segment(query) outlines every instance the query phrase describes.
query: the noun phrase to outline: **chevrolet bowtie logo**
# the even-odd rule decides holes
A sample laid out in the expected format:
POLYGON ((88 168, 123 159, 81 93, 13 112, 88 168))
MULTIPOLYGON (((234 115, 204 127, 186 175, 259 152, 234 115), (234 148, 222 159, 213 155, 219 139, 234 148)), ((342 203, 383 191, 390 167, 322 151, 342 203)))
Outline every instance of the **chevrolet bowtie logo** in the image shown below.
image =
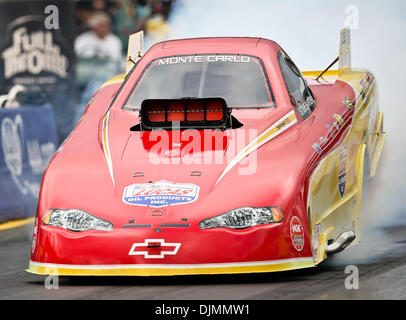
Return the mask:
POLYGON ((180 243, 165 243, 165 239, 147 239, 142 243, 134 243, 130 250, 129 255, 144 255, 145 259, 154 258, 164 258, 165 255, 176 255, 181 245, 180 243))

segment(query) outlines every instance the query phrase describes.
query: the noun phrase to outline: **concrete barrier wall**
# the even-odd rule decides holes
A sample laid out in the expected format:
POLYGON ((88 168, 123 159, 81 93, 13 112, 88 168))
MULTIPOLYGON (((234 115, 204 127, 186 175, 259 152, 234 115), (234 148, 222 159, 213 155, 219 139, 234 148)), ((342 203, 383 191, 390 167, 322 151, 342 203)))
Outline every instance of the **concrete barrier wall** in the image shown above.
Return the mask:
POLYGON ((0 223, 10 220, 25 218, 35 215, 40 187, 43 173, 49 161, 52 157, 57 147, 57 137, 53 111, 50 105, 43 106, 25 106, 13 109, 0 109, 0 223))

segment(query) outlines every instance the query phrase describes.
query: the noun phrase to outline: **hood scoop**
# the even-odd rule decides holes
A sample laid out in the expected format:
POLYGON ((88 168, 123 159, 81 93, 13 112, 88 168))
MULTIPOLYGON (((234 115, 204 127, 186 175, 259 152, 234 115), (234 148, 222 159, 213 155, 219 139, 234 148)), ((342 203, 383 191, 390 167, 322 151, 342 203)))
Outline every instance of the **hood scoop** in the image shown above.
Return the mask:
POLYGON ((162 129, 167 130, 196 129, 215 129, 223 131, 227 129, 243 126, 235 118, 231 116, 231 110, 227 105, 225 100, 221 98, 183 98, 181 99, 147 99, 142 102, 139 114, 140 119, 140 123, 129 130, 134 131, 149 131, 162 129))

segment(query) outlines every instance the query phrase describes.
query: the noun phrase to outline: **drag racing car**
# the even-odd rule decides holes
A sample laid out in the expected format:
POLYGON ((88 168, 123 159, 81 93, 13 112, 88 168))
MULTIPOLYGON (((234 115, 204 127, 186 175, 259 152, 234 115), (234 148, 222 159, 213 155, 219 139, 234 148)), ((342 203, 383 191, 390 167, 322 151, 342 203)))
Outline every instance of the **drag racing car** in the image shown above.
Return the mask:
POLYGON ((363 181, 374 176, 384 142, 383 115, 379 110, 377 85, 373 74, 366 70, 352 68, 349 29, 341 31, 338 70, 301 72, 286 52, 276 43, 267 39, 246 37, 198 38, 166 41, 155 44, 141 58, 138 37, 131 38, 126 73, 110 79, 94 94, 76 127, 54 155, 43 177, 33 236, 28 272, 45 275, 132 275, 137 276, 246 273, 280 271, 315 266, 328 257, 359 241, 363 181))

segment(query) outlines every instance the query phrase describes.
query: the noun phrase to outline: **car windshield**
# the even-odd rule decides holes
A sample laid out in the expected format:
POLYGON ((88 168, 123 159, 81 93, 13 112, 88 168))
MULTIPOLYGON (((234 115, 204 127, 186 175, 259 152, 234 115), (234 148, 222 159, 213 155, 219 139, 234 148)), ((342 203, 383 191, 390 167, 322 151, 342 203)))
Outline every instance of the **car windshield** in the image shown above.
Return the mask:
POLYGON ((186 56, 176 56, 160 58, 153 61, 147 66, 124 106, 125 109, 138 110, 145 99, 165 99, 222 97, 229 107, 256 107, 270 107, 274 106, 271 92, 260 59, 255 57, 243 55, 188 55, 186 56))

